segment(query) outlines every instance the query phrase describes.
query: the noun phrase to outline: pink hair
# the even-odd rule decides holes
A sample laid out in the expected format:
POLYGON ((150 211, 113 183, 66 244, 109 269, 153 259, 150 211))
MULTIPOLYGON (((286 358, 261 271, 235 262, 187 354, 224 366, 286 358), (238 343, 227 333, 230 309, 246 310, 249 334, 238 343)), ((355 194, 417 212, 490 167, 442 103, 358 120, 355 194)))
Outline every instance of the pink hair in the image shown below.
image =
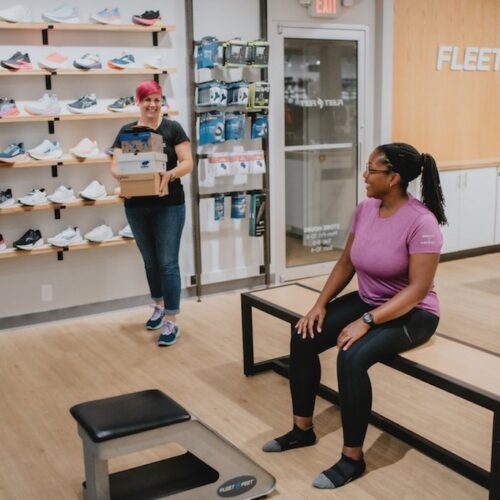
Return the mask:
POLYGON ((151 80, 147 80, 142 82, 137 86, 136 91, 136 98, 138 102, 142 102, 145 99, 152 94, 157 94, 162 95, 162 89, 160 85, 155 81, 151 80))

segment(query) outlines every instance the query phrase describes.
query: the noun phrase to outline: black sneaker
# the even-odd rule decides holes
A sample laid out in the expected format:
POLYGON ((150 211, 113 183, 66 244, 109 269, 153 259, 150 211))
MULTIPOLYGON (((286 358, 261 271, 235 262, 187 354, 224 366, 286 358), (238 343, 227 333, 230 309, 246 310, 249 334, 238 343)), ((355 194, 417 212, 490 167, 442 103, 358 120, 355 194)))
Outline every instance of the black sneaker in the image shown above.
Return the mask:
POLYGON ((81 97, 76 101, 68 104, 67 106, 70 111, 74 113, 90 113, 95 112, 98 106, 97 99, 95 94, 89 94, 81 97))
POLYGON ((43 246, 44 242, 40 231, 38 230, 29 229, 20 239, 16 240, 13 244, 14 247, 21 250, 31 250, 38 247, 43 246))
POLYGON ((10 188, 4 191, 0 191, 0 208, 5 208, 13 206, 15 203, 15 201, 12 195, 12 191, 10 188))
POLYGON ((132 18, 132 22, 135 24, 150 26, 161 20, 160 13, 159 11, 145 11, 142 15, 134 15, 132 18))
POLYGON ((135 102, 135 101, 133 96, 123 97, 118 99, 107 107, 109 111, 118 112, 124 112, 129 111, 134 108, 135 102))

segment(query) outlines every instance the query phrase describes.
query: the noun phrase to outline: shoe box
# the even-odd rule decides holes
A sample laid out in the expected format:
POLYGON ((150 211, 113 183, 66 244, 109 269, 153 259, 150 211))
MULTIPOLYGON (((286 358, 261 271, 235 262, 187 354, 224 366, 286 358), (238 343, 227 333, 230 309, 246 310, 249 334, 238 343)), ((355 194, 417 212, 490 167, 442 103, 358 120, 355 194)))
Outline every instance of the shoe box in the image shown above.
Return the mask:
POLYGON ((166 171, 167 155, 164 154, 163 145, 163 137, 149 130, 132 130, 120 134, 121 145, 122 153, 117 156, 117 162, 118 172, 120 176, 120 188, 122 196, 149 196, 158 195, 161 181, 161 172, 166 171))

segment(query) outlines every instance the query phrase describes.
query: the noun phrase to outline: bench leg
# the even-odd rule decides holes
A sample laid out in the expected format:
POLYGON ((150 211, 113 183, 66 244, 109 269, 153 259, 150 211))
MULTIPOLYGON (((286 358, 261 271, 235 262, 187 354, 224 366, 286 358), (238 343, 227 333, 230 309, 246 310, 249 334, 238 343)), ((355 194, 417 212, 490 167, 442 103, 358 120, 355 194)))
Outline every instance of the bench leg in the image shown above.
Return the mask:
POLYGON ((86 482, 86 487, 83 496, 84 500, 110 500, 108 465, 107 460, 98 459, 95 455, 91 446, 84 441, 83 443, 84 451, 85 476, 86 482))
POLYGON ((500 498, 500 408, 497 408, 494 412, 493 424, 492 443, 491 468, 490 471, 490 485, 489 500, 496 500, 500 498))
POLYGON ((252 307, 247 298, 243 294, 241 297, 241 307, 242 329, 244 373, 247 376, 255 374, 254 352, 253 339, 252 307))

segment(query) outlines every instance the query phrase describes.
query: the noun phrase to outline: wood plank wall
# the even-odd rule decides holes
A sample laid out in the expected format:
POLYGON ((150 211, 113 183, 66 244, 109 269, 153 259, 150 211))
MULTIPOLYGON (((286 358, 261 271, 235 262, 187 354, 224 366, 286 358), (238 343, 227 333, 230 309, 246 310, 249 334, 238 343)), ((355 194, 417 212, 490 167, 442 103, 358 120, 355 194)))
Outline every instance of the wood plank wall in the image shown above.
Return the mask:
POLYGON ((433 154, 439 163, 459 163, 490 159, 500 162, 500 71, 494 71, 495 55, 490 55, 490 71, 452 71, 448 62, 440 72, 436 68, 439 45, 458 46, 458 62, 463 63, 465 47, 500 47, 500 0, 394 0, 393 132, 393 140, 411 143, 420 150, 433 154))

